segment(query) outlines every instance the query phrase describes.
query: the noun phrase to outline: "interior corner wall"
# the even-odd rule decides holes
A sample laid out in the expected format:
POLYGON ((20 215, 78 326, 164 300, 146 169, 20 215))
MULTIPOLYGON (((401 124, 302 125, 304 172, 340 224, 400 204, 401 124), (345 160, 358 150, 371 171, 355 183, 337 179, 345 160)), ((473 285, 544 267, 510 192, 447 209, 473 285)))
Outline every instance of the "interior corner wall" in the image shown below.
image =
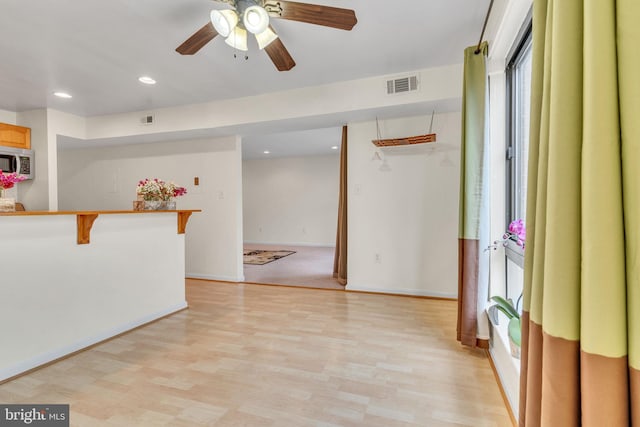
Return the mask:
MULTIPOLYGON (((436 143, 378 149, 370 142, 377 137, 376 122, 349 123, 348 130, 348 278, 347 289, 443 297, 457 297, 457 270, 459 169, 461 116, 459 112, 435 115, 433 131, 438 135, 436 143), (377 151, 382 160, 375 157, 377 151)), ((382 138, 408 137, 427 133, 431 116, 419 116, 380 121, 380 131, 382 138)))
POLYGON ((214 139, 71 149, 58 151, 59 206, 61 210, 132 210, 132 203, 136 198, 136 186, 139 180, 146 178, 158 178, 174 182, 187 188, 187 195, 177 199, 178 209, 202 209, 201 213, 193 213, 188 223, 186 235, 186 276, 216 280, 239 281, 243 280, 241 256, 242 244, 241 163, 239 138, 233 136, 214 139), (199 186, 194 185, 194 177, 199 177, 199 186))
POLYGON ((31 149, 35 151, 35 178, 18 184, 18 200, 23 203, 28 210, 49 210, 49 152, 47 109, 22 112, 16 114, 16 125, 28 127, 31 129, 31 149))
POLYGON ((322 246, 335 246, 339 189, 339 155, 284 158, 249 160, 243 161, 244 242, 270 244, 322 246))

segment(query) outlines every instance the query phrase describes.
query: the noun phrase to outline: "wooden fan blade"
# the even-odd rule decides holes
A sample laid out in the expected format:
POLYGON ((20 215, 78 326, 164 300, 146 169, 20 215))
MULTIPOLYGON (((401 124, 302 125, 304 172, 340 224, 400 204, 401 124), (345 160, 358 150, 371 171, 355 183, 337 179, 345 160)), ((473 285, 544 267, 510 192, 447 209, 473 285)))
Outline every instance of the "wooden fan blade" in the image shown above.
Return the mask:
POLYGON ((264 48, 270 58, 276 67, 280 71, 287 71, 293 68, 296 64, 286 48, 283 44, 279 37, 275 40, 264 48))
POLYGON ((198 51, 215 37, 219 34, 217 32, 210 21, 196 32, 184 42, 175 50, 182 55, 192 55, 198 52, 198 51))
POLYGON ((354 10, 319 5, 280 0, 266 0, 263 7, 268 11, 271 16, 296 21, 319 25, 345 30, 351 30, 357 22, 356 16, 354 10))

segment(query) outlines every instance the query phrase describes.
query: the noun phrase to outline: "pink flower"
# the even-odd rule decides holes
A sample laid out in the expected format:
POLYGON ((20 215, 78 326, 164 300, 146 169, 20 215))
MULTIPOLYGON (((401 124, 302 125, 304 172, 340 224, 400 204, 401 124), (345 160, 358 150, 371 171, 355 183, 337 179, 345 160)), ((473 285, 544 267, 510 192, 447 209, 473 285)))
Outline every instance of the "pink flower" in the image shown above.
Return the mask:
POLYGON ((186 188, 182 187, 177 187, 174 189, 173 196, 173 197, 177 197, 185 195, 187 192, 186 188))
POLYGON ((0 169, 0 189, 8 189, 13 188, 15 184, 24 181, 26 177, 18 175, 16 172, 5 174, 0 169))
POLYGON ((522 219, 512 221, 509 225, 508 230, 504 237, 506 239, 510 239, 516 241, 516 244, 524 248, 525 244, 526 236, 526 228, 524 223, 522 219))

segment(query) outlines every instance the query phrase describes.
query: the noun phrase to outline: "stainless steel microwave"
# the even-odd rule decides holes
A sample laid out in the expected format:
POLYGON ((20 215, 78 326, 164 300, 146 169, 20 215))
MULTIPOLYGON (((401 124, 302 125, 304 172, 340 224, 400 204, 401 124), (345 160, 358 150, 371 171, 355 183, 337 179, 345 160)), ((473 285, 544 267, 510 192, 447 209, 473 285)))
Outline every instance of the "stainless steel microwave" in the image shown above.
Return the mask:
POLYGON ((11 173, 16 172, 20 175, 24 176, 27 179, 33 179, 35 176, 35 154, 33 150, 18 149, 14 148, 0 146, 0 169, 4 173, 11 173))

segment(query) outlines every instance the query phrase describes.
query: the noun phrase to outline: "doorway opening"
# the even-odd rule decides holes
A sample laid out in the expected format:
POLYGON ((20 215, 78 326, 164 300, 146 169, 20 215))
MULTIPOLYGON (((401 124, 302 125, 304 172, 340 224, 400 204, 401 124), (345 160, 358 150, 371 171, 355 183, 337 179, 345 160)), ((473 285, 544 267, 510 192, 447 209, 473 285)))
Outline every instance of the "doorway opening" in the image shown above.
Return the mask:
POLYGON ((264 135, 249 136, 243 137, 243 198, 244 272, 245 282, 344 290, 333 276, 333 271, 339 196, 341 127, 325 128, 264 135))

